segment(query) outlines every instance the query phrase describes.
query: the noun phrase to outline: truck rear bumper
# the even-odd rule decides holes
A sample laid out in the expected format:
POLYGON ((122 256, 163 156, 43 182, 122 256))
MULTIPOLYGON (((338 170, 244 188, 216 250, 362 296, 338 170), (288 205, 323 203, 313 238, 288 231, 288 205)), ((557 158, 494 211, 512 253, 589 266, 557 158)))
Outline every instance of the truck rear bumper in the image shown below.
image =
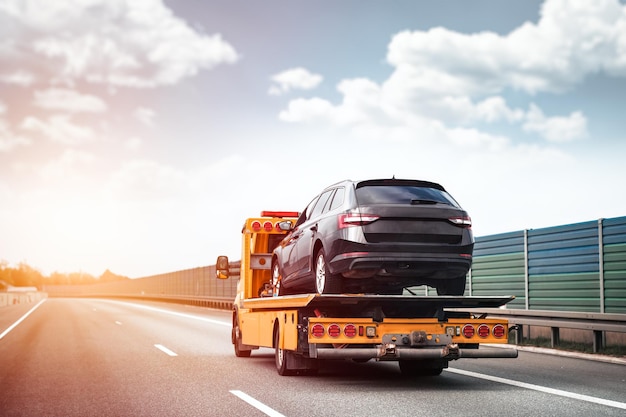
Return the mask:
POLYGON ((386 360, 390 361, 401 360, 412 360, 435 359, 455 360, 462 358, 517 358, 518 354, 517 350, 513 348, 491 348, 469 349, 461 349, 456 345, 452 345, 424 348, 398 348, 392 344, 385 344, 372 347, 362 348, 318 348, 313 344, 309 346, 309 355, 311 358, 324 359, 358 359, 363 360, 367 359, 386 360))

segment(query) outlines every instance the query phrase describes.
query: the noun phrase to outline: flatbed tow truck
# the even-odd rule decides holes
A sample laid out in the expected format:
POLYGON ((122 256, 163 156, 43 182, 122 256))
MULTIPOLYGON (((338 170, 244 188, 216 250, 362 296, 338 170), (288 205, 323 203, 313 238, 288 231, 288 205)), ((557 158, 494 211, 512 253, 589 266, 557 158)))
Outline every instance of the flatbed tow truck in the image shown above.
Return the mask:
MULTIPOLYGON (((272 250, 286 232, 285 225, 294 224, 298 216, 297 212, 262 212, 261 216, 247 219, 242 230, 242 251, 237 294, 233 306, 231 339, 237 357, 249 357, 252 351, 261 347, 274 348, 276 369, 280 375, 309 374, 317 372, 320 361, 345 359, 362 362, 373 359, 379 361, 397 361, 403 375, 439 375, 451 360, 466 358, 517 358, 517 349, 505 347, 480 346, 486 344, 507 344, 509 329, 507 320, 477 317, 470 312, 472 308, 497 308, 513 300, 513 296, 491 297, 391 295, 359 294, 309 294, 277 296, 271 274, 272 250)), ((237 268, 224 256, 219 256, 216 265, 216 276, 221 279, 237 275, 237 268)))

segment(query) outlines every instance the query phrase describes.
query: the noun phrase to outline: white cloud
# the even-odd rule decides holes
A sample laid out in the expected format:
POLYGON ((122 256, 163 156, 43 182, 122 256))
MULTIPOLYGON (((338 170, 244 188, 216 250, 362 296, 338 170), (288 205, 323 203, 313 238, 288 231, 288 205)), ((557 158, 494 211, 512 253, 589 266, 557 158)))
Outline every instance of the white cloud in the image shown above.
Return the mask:
MULTIPOLYGON (((587 119, 581 111, 574 111, 567 115, 546 115, 538 105, 532 103, 528 110, 510 106, 504 97, 513 90, 532 96, 541 93, 562 92, 573 87, 587 76, 603 70, 614 75, 626 76, 626 8, 615 0, 603 0, 592 4, 581 0, 546 0, 538 24, 526 23, 507 35, 486 32, 463 34, 439 27, 424 31, 405 31, 395 35, 388 46, 387 60, 394 67, 391 76, 380 84, 364 79, 343 80, 337 87, 344 99, 337 105, 321 98, 293 99, 279 115, 280 120, 291 122, 323 121, 332 125, 349 126, 371 137, 374 131, 385 138, 385 130, 397 132, 403 126, 429 125, 429 120, 441 124, 446 134, 436 136, 441 140, 456 142, 458 130, 469 132, 479 124, 505 123, 518 126, 524 132, 537 134, 553 144, 587 137, 587 119)), ((488 143, 496 148, 502 146, 501 141, 488 134, 477 134, 468 143, 488 143)))
POLYGON ((292 90, 310 90, 315 88, 322 82, 323 78, 321 75, 312 73, 306 69, 301 67, 297 67, 283 71, 271 77, 274 84, 270 87, 269 92, 270 95, 281 95, 289 92, 292 90))
POLYGON ((49 182, 65 182, 71 179, 81 178, 80 173, 82 168, 93 162, 95 159, 94 155, 88 152, 72 149, 68 149, 63 152, 60 158, 52 160, 42 167, 40 172, 43 179, 49 182))
POLYGON ((138 159, 127 162, 118 170, 112 174, 109 182, 108 189, 116 199, 135 201, 149 201, 174 198, 187 189, 185 173, 177 170, 170 166, 160 164, 154 161, 142 159, 138 159))
POLYGON ((100 98, 92 95, 82 94, 73 90, 54 88, 43 91, 35 91, 35 105, 49 110, 61 110, 71 112, 84 112, 97 113, 107 111, 107 104, 100 98))
POLYGON ((144 107, 140 107, 135 110, 134 115, 136 119, 140 121, 144 125, 150 127, 154 127, 154 118, 156 114, 154 110, 144 107))
POLYGON ((526 121, 523 125, 523 129, 528 132, 536 132, 551 142, 566 142, 587 137, 587 118, 580 112, 574 112, 566 117, 546 117, 541 110, 536 105, 532 104, 526 116, 526 121))
POLYGON ((8 84, 17 85, 21 86, 26 87, 30 86, 35 80, 35 76, 31 73, 24 70, 16 70, 15 72, 7 73, 0 74, 0 82, 8 84))
MULTIPOLYGON (((25 146, 29 145, 33 142, 28 138, 17 135, 14 134, 6 122, 0 118, 0 152, 8 152, 19 146, 25 146)), ((0 115, 2 112, 2 103, 0 103, 0 115)))
POLYGON ((55 81, 71 84, 78 80, 85 80, 96 83, 104 83, 115 86, 146 87, 175 84, 184 78, 195 75, 200 69, 209 69, 220 64, 235 62, 239 56, 232 46, 223 40, 219 34, 207 35, 196 32, 164 5, 162 0, 125 1, 116 0, 31 0, 25 3, 18 0, 7 0, 0 7, 0 24, 14 41, 4 46, 4 52, 0 54, 0 63, 15 66, 15 60, 26 62, 33 58, 25 56, 25 51, 33 51, 39 58, 39 67, 47 69, 47 76, 55 81))
POLYGON ((532 94, 545 91, 563 91, 582 81, 585 76, 604 70, 616 75, 626 76, 626 9, 616 0, 604 0, 593 2, 582 0, 547 0, 542 7, 541 18, 537 24, 526 23, 504 37, 488 31, 467 35, 441 28, 435 28, 428 31, 405 31, 394 36, 390 44, 387 59, 395 67, 399 81, 412 81, 409 85, 410 90, 416 90, 425 95, 439 95, 455 90, 459 95, 476 96, 498 93, 507 88, 519 89, 532 94))
POLYGON ((41 134, 45 137, 55 142, 67 145, 78 145, 93 140, 96 136, 93 129, 75 124, 68 115, 52 115, 45 121, 32 116, 25 118, 21 124, 21 128, 27 131, 41 134))

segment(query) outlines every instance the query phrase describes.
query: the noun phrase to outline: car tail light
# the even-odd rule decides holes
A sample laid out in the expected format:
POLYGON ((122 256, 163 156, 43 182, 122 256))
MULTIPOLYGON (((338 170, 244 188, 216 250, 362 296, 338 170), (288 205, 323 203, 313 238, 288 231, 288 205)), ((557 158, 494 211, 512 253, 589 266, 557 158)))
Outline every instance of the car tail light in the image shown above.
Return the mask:
POLYGON ((505 337, 506 333, 506 329, 503 325, 499 324, 497 324, 493 327, 492 332, 493 336, 497 338, 501 338, 505 337))
POLYGON ((266 230, 264 231, 270 232, 272 231, 274 227, 272 223, 270 221, 266 221, 265 223, 264 221, 263 228, 266 230))
POLYGON ((255 232, 257 232, 261 230, 261 223, 258 221, 254 221, 251 225, 252 230, 255 232))
POLYGON ((311 334, 315 337, 316 337, 320 338, 324 336, 325 330, 323 325, 318 323, 316 324, 314 324, 311 328, 311 334))
POLYGON ((355 337, 357 333, 357 329, 355 325, 351 324, 347 324, 344 328, 344 335, 347 337, 351 338, 355 337))
POLYGON ((338 228, 340 229, 352 226, 360 226, 372 223, 380 218, 380 216, 371 214, 362 214, 355 211, 350 212, 341 214, 338 217, 338 228))
POLYGON ((457 226, 465 228, 471 228, 472 224, 471 218, 468 216, 465 216, 461 217, 453 217, 448 219, 448 221, 457 226))
POLYGON ((465 338, 471 338, 474 336, 475 332, 475 330, 473 326, 469 324, 466 324, 462 329, 462 334, 463 334, 465 338))
POLYGON ((339 337, 341 334, 341 329, 339 325, 335 324, 331 324, 328 328, 328 335, 331 337, 339 337))
POLYGON ((490 331, 489 326, 485 324, 481 324, 478 328, 477 332, 479 337, 484 338, 488 337, 490 333, 490 331))

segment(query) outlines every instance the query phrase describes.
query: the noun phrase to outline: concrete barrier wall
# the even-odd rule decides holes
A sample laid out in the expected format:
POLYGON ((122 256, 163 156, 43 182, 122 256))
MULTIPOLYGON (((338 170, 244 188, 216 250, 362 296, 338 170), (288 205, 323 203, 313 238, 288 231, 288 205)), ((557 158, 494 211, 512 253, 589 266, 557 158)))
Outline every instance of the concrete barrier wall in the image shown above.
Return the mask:
POLYGON ((25 293, 17 292, 0 292, 0 308, 3 307, 12 305, 34 303, 38 302, 42 299, 47 298, 47 294, 42 292, 29 292, 25 293))

